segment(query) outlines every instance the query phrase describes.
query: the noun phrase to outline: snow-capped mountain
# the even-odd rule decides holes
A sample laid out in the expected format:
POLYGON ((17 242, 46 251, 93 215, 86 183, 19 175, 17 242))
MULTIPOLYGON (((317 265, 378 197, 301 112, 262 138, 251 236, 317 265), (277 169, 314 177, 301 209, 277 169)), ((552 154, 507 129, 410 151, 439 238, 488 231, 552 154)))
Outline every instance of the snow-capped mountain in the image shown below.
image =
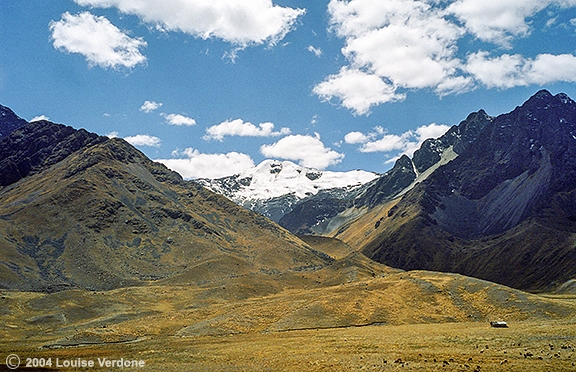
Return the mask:
POLYGON ((324 171, 300 166, 289 161, 265 160, 256 166, 239 174, 218 179, 197 179, 199 183, 211 190, 226 196, 240 205, 263 214, 277 221, 285 214, 289 212, 294 204, 303 199, 316 194, 322 190, 335 189, 353 189, 361 186, 377 178, 379 174, 360 170, 344 172, 324 171))

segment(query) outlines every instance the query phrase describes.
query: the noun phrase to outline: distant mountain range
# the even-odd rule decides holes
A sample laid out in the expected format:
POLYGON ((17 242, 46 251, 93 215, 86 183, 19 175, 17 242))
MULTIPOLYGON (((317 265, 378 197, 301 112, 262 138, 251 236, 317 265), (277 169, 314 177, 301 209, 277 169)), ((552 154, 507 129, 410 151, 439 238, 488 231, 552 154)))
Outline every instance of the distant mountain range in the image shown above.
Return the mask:
POLYGON ((453 159, 467 147, 491 119, 484 110, 472 114, 458 126, 454 126, 439 139, 427 139, 415 153, 412 159, 404 155, 397 161, 392 169, 383 175, 360 170, 345 172, 334 172, 302 167, 288 161, 266 160, 254 168, 235 175, 218 179, 200 179, 194 180, 211 190, 227 197, 240 205, 270 218, 291 231, 300 234, 324 234, 331 219, 350 206, 374 205, 404 193, 418 183, 425 179, 440 166, 453 159))
POLYGON ((405 155, 398 159, 392 169, 379 177, 350 192, 346 190, 332 189, 307 198, 302 200, 278 221, 281 225, 294 232, 302 234, 314 233, 319 234, 329 234, 350 216, 346 214, 339 214, 353 207, 357 209, 362 207, 371 208, 404 194, 417 184, 423 181, 439 167, 454 159, 475 139, 478 134, 492 119, 482 110, 468 116, 468 118, 457 126, 454 126, 438 139, 427 139, 414 154, 412 159, 405 155))
POLYGON ((246 172, 218 180, 184 181, 178 174, 151 160, 122 139, 113 139, 43 120, 27 123, 9 109, 0 105, 0 288, 54 291, 70 288, 100 290, 154 283, 249 286, 260 293, 272 293, 291 286, 322 286, 313 273, 321 269, 331 283, 344 283, 351 274, 369 277, 383 270, 376 262, 406 270, 422 269, 464 274, 521 289, 550 290, 576 278, 576 103, 564 94, 553 95, 542 90, 511 112, 493 117, 480 109, 437 139, 426 140, 412 158, 403 155, 389 172, 381 175, 363 171, 330 172, 301 167, 290 162, 266 161, 246 172))

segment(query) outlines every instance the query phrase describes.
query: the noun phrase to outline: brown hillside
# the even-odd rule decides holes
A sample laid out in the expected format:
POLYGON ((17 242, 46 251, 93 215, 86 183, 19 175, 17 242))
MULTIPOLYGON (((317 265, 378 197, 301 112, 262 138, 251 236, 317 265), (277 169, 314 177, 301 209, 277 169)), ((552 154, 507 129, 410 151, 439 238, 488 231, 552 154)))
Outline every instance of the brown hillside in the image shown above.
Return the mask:
POLYGON ((297 238, 264 217, 240 208, 231 202, 191 182, 184 182, 177 174, 150 160, 123 140, 113 139, 75 152, 60 162, 0 190, 0 286, 5 288, 31 290, 59 290, 67 288, 108 289, 148 283, 156 280, 173 278, 192 283, 216 282, 225 278, 264 273, 303 272, 322 267, 332 261, 329 257, 314 250, 297 238))

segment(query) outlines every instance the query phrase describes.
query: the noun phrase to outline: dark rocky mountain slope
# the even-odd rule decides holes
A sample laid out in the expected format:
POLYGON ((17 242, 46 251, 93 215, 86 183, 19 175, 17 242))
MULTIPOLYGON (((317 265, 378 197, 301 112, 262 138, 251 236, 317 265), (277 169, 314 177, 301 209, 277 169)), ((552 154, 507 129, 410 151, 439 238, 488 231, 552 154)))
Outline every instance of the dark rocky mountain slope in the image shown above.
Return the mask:
POLYGON ((84 147, 103 142, 108 138, 91 133, 83 129, 77 130, 69 126, 57 125, 47 121, 37 121, 25 124, 11 130, 10 121, 2 121, 0 126, 9 136, 0 137, 0 186, 6 186, 59 162, 74 152, 84 147))
POLYGON ((492 119, 484 110, 469 115, 460 125, 455 125, 439 138, 426 140, 414 154, 412 159, 404 155, 397 160, 393 168, 378 178, 354 190, 338 189, 324 190, 299 202, 279 220, 279 224, 293 232, 301 234, 310 233, 317 233, 322 234, 329 233, 334 219, 340 213, 352 207, 357 208, 367 207, 372 208, 380 204, 391 200, 423 180, 441 165, 451 160, 462 153, 492 119))
POLYGON ((160 280, 172 283, 213 284, 226 280, 260 275, 265 279, 291 275, 300 277, 306 272, 324 267, 333 261, 330 257, 315 250, 265 217, 239 207, 227 199, 211 192, 195 183, 183 181, 178 174, 150 160, 124 140, 104 137, 45 121, 24 124, 0 140, 0 161, 4 187, 0 188, 0 288, 55 291, 70 288, 101 290, 149 283, 160 280))
POLYGON ((380 205, 380 217, 369 213, 366 218, 360 218, 341 229, 337 236, 350 244, 357 244, 369 257, 392 266, 405 269, 425 269, 461 273, 524 289, 546 289, 576 277, 576 139, 576 103, 564 94, 552 95, 546 91, 540 91, 521 106, 511 112, 492 119, 458 157, 435 171, 401 198, 380 205), (358 230, 365 233, 360 241, 358 230))

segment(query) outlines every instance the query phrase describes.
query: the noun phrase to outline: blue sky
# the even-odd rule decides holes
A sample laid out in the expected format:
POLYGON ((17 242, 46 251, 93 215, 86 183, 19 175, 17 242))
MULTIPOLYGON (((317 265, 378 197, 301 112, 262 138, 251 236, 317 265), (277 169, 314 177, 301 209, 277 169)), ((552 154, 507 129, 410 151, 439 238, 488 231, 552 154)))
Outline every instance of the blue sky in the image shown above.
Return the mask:
POLYGON ((0 102, 27 120, 41 117, 101 134, 125 138, 153 159, 160 159, 187 177, 217 177, 239 172, 268 158, 291 160, 304 166, 341 171, 358 169, 385 172, 402 153, 411 154, 426 137, 435 137, 473 112, 484 108, 491 116, 510 111, 542 88, 576 97, 576 0, 498 0, 368 0, 282 1, 260 0, 0 0, 0 102))

